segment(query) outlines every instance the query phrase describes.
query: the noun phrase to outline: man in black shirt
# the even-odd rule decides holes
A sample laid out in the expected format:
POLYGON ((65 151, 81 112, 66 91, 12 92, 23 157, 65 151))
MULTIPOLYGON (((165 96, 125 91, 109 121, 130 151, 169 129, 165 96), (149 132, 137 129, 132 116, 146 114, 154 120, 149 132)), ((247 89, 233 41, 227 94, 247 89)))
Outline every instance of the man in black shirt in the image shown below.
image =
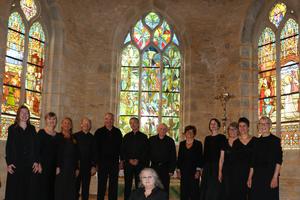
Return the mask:
POLYGON ((122 148, 122 152, 121 154, 124 161, 124 175, 125 183, 124 196, 124 200, 128 199, 130 195, 132 186, 133 178, 135 179, 135 188, 137 188, 139 181, 139 174, 142 169, 148 166, 148 151, 149 147, 148 140, 147 136, 143 133, 139 131, 139 119, 135 117, 132 117, 129 122, 131 127, 132 131, 128 133, 124 136, 122 148))
POLYGON ((80 187, 82 184, 81 197, 82 195, 82 200, 88 200, 89 198, 89 191, 91 175, 94 175, 96 172, 95 163, 93 159, 94 158, 93 153, 93 136, 90 132, 91 126, 91 120, 85 117, 81 119, 81 131, 77 132, 74 136, 77 142, 79 153, 80 167, 80 171, 79 175, 76 180, 76 189, 77 191, 76 196, 77 194, 76 199, 79 199, 79 193, 80 187))
POLYGON ((163 123, 158 126, 157 130, 158 134, 149 138, 150 150, 150 155, 151 167, 157 172, 166 192, 169 196, 169 190, 170 178, 173 174, 176 166, 176 149, 174 140, 170 137, 166 135, 168 128, 166 124, 163 123))
POLYGON ((98 129, 95 133, 94 139, 95 143, 95 154, 98 170, 98 185, 97 200, 104 200, 106 189, 107 179, 109 179, 109 183, 108 198, 110 200, 117 200, 118 183, 118 179, 119 167, 123 164, 119 163, 122 141, 122 136, 121 131, 117 128, 113 126, 114 120, 114 115, 111 113, 106 113, 104 119, 104 126, 98 129))

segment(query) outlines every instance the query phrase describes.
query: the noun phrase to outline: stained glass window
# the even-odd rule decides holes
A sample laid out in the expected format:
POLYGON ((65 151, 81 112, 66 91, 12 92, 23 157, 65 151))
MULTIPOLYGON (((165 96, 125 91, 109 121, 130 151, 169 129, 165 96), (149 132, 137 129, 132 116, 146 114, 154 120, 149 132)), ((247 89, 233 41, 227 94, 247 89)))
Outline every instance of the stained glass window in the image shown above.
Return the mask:
POLYGON ((282 142, 282 146, 286 149, 300 149, 300 145, 299 141, 300 135, 299 119, 300 121, 299 88, 299 51, 298 47, 299 39, 299 26, 295 19, 289 18, 285 20, 285 14, 288 10, 287 6, 282 3, 277 3, 272 9, 269 14, 269 18, 278 30, 280 34, 279 36, 275 36, 273 28, 266 27, 262 32, 258 42, 258 94, 259 98, 258 103, 258 108, 259 118, 263 115, 269 116, 273 120, 272 131, 280 131, 282 142), (276 49, 276 44, 278 43, 279 49, 276 49), (279 75, 275 74, 280 71, 279 75), (279 26, 281 22, 283 26, 279 26), (276 120, 280 118, 280 122, 276 120), (278 90, 281 92, 277 94, 278 90), (278 57, 275 55, 281 55, 278 57))
POLYGON ((171 26, 156 12, 150 12, 143 18, 138 20, 133 29, 125 36, 124 45, 121 56, 121 69, 120 92, 119 117, 119 126, 124 134, 130 131, 129 119, 134 116, 140 119, 141 130, 150 136, 156 134, 156 128, 159 123, 166 123, 170 128, 169 133, 177 142, 179 137, 180 123, 180 110, 181 106, 180 102, 181 66, 182 61, 179 46, 179 41, 171 26))
POLYGON ((37 13, 37 7, 34 0, 21 0, 20 5, 21 9, 24 13, 25 17, 24 19, 18 12, 12 12, 8 20, 7 45, 6 52, 5 65, 3 77, 3 82, 1 106, 1 113, 0 118, 1 122, 0 133, 0 139, 6 139, 7 135, 7 129, 14 121, 17 110, 20 105, 24 104, 29 107, 31 114, 31 122, 36 125, 36 129, 39 126, 42 90, 43 75, 43 71, 45 59, 45 51, 46 45, 45 35, 41 24, 37 21, 28 22, 28 28, 25 28, 24 22, 32 19, 37 13), (25 47, 25 43, 28 44, 26 50, 25 47), (25 54, 28 58, 23 58, 25 54))

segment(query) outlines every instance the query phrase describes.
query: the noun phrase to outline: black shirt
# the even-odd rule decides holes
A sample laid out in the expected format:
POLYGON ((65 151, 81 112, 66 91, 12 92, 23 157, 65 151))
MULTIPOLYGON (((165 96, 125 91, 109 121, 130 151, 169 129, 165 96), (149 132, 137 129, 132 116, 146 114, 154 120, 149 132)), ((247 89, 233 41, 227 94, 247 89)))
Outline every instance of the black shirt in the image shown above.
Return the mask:
POLYGON ((146 191, 142 188, 139 188, 135 190, 131 193, 129 200, 168 200, 167 194, 162 190, 158 188, 154 188, 151 193, 147 198, 144 193, 146 191))
POLYGON ((149 143, 147 136, 143 133, 139 131, 135 133, 134 132, 130 132, 125 135, 123 139, 122 150, 122 160, 125 160, 126 163, 130 159, 137 159, 142 166, 147 166, 148 164, 149 143))
POLYGON ((217 163, 219 162, 220 152, 224 147, 226 142, 226 138, 225 135, 221 134, 217 134, 219 135, 211 136, 213 135, 206 136, 204 144, 204 162, 207 163, 217 163))
POLYGON ((109 130, 105 127, 103 127, 98 129, 95 133, 94 137, 95 147, 96 161, 99 163, 103 162, 107 163, 116 162, 114 163, 119 162, 121 149, 122 141, 122 134, 120 130, 118 128, 114 127, 113 126, 111 130, 109 130))
POLYGON ((90 168, 90 167, 95 165, 93 160, 94 156, 93 145, 94 139, 92 134, 90 133, 85 133, 82 131, 81 131, 74 134, 74 138, 76 139, 78 147, 79 154, 80 166, 82 168, 90 168))

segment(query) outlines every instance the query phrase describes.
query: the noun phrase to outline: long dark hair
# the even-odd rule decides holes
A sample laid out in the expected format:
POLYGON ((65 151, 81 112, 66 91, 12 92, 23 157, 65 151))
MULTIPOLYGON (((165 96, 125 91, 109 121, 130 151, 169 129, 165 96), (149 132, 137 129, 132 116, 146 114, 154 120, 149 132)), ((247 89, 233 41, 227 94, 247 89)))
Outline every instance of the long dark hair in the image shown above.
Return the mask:
POLYGON ((21 109, 26 109, 28 113, 29 116, 27 122, 26 120, 26 124, 30 125, 30 112, 27 106, 23 105, 22 105, 18 108, 15 120, 15 125, 19 125, 20 123, 20 115, 21 109))

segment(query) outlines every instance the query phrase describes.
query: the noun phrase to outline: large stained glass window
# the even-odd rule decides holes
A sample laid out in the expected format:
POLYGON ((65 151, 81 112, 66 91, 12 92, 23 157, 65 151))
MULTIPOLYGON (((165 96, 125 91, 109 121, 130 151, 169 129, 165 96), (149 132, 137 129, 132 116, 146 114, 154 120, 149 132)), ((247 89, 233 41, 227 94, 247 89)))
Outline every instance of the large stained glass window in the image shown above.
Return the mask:
POLYGON ((42 27, 39 21, 32 20, 36 16, 38 11, 34 0, 26 1, 21 0, 18 5, 14 5, 13 11, 8 20, 8 28, 5 64, 3 78, 3 83, 1 105, 1 114, 0 118, 1 122, 0 133, 0 139, 7 139, 7 129, 14 121, 17 109, 22 103, 29 107, 31 114, 31 121, 36 125, 37 129, 39 125, 42 84, 43 72, 45 56, 45 35, 42 27), (21 10, 24 15, 22 15, 17 11, 14 10, 21 10))
POLYGON ((140 118, 141 130, 150 136, 156 134, 156 126, 160 123, 165 123, 170 127, 169 135, 178 141, 180 124, 180 103, 181 81, 180 77, 182 60, 179 46, 179 42, 175 34, 173 27, 163 18, 157 12, 151 12, 137 21, 133 28, 129 31, 124 40, 124 45, 121 56, 120 100, 119 109, 119 126, 124 134, 130 131, 129 119, 134 116, 140 118))
POLYGON ((258 109, 259 117, 263 115, 269 116, 273 122, 273 130, 276 130, 280 132, 282 139, 282 146, 286 149, 300 149, 300 127, 299 82, 299 51, 298 47, 299 41, 299 26, 295 19, 292 18, 285 15, 287 13, 288 9, 286 5, 282 3, 277 3, 271 10, 269 14, 269 20, 275 26, 271 27, 266 27, 262 32, 258 44, 258 94, 259 98, 258 105, 258 109), (276 38, 275 33, 279 31, 280 34, 276 38), (275 56, 279 54, 279 58, 275 56))

